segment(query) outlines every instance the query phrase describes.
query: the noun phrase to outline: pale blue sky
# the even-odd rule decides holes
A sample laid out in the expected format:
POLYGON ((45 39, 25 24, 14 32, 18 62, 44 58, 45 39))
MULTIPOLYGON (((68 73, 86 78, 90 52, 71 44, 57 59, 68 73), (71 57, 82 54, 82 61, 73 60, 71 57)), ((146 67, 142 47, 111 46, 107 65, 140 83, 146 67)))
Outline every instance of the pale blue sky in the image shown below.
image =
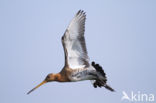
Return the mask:
POLYGON ((0 103, 74 103, 125 103, 128 101, 121 101, 122 91, 130 92, 131 91, 145 93, 152 93, 156 95, 156 85, 155 81, 156 67, 156 0, 93 0, 95 1, 87 0, 47 0, 0 0, 0 82, 1 80, 0 87, 1 88, 0 95, 0 103), (103 88, 94 89, 90 81, 86 81, 74 83, 49 83, 41 87, 29 95, 26 95, 27 92, 43 80, 47 74, 53 72, 55 73, 60 71, 64 64, 64 55, 60 37, 61 38, 70 21, 79 9, 86 11, 87 17, 85 34, 87 47, 90 59, 95 61, 102 65, 108 77, 108 83, 116 90, 115 94, 103 88))

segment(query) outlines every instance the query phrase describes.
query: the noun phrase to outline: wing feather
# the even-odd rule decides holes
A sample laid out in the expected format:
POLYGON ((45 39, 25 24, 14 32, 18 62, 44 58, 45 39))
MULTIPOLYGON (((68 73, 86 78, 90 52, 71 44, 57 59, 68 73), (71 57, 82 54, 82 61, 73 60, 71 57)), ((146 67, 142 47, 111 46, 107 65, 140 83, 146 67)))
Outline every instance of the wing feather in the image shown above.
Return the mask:
POLYGON ((65 32, 62 38, 62 43, 64 48, 65 56, 65 65, 73 69, 81 68, 89 66, 89 58, 87 54, 87 51, 85 42, 84 33, 85 29, 85 25, 86 15, 84 11, 81 10, 80 9, 72 20, 65 32))

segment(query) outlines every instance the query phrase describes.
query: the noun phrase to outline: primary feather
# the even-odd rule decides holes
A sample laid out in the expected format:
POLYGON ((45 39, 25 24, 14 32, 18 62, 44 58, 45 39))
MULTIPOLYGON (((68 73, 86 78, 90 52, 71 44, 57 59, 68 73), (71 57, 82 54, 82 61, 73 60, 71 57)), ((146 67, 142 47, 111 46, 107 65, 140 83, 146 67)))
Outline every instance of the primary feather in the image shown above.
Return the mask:
POLYGON ((84 11, 79 10, 75 16, 72 20, 65 32, 62 38, 62 43, 64 48, 65 54, 66 63, 64 64, 66 65, 73 69, 88 67, 89 65, 89 58, 87 54, 87 51, 85 42, 84 33, 85 29, 85 25, 86 15, 84 11))

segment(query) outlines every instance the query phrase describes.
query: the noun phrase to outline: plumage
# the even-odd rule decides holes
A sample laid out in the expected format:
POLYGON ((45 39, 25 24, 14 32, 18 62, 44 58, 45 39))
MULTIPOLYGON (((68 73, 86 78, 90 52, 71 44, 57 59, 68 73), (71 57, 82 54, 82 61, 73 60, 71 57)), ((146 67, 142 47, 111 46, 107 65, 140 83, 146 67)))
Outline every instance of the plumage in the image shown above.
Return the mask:
POLYGON ((84 39, 85 25, 86 15, 84 11, 83 10, 79 10, 71 21, 64 34, 62 37, 62 43, 64 51, 65 59, 65 64, 62 70, 58 73, 54 74, 52 73, 48 74, 44 81, 28 92, 28 94, 30 93, 37 88, 45 83, 54 81, 63 82, 75 82, 85 80, 91 80, 93 81, 93 85, 95 88, 98 87, 104 87, 109 90, 112 91, 114 91, 111 87, 106 84, 107 80, 106 75, 104 71, 100 65, 95 63, 96 62, 89 63, 89 59, 86 47, 85 38, 84 39))
POLYGON ((66 62, 69 67, 73 69, 88 67, 89 65, 89 58, 87 52, 85 41, 84 34, 85 28, 85 24, 86 16, 84 12, 83 11, 79 11, 72 20, 65 32, 62 38, 62 42, 65 52, 65 56, 67 57, 65 57, 67 62, 66 62))

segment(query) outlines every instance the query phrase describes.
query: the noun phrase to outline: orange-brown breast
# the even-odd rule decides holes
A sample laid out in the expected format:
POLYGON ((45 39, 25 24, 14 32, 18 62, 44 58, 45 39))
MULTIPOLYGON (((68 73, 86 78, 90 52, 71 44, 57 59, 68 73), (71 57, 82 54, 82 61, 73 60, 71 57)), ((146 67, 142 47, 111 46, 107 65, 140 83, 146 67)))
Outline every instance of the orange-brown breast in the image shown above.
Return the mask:
POLYGON ((55 75, 56 79, 56 81, 61 82, 71 82, 69 78, 70 74, 71 76, 72 70, 73 69, 71 69, 66 66, 65 66, 60 73, 58 73, 55 75))

